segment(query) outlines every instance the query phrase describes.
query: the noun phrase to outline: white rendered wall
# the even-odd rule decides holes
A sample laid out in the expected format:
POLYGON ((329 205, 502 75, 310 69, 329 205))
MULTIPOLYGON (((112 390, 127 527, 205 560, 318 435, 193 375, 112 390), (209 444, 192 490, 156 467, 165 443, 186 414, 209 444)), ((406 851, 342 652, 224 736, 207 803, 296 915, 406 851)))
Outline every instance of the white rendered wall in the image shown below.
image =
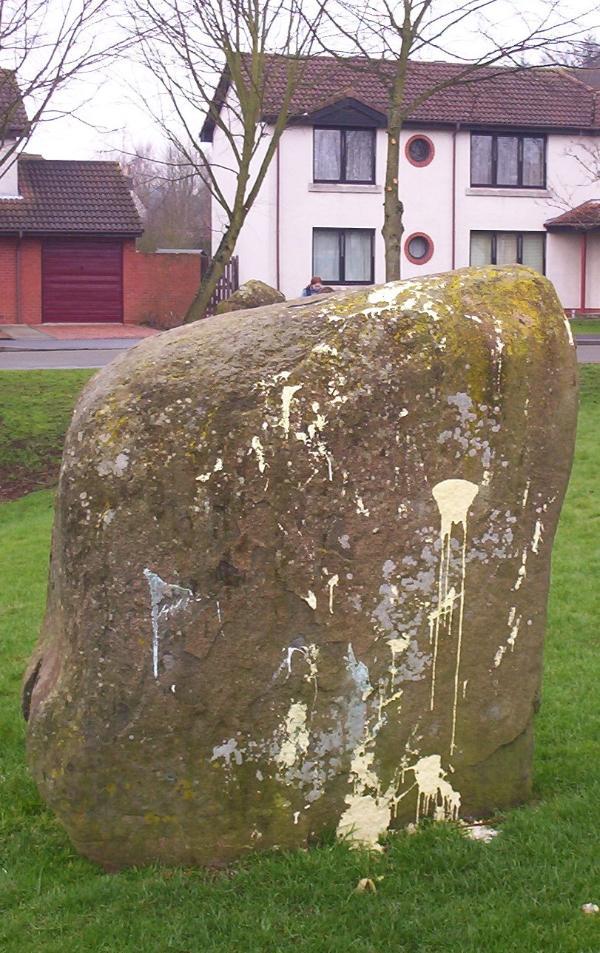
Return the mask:
POLYGON ((0 146, 0 198, 12 198, 19 197, 18 178, 18 165, 16 159, 16 153, 5 161, 5 157, 10 151, 14 143, 9 142, 4 145, 0 146))
MULTIPOLYGON (((546 234, 546 274, 554 283, 565 308, 579 308, 580 234, 546 233, 544 222, 590 198, 600 198, 600 186, 595 183, 590 153, 600 150, 600 140, 554 134, 547 137, 547 189, 531 190, 470 188, 470 131, 422 130, 434 143, 435 155, 429 166, 415 167, 406 160, 404 148, 407 140, 419 130, 403 130, 399 174, 400 192, 405 207, 401 265, 403 279, 452 269, 452 151, 454 134, 456 138, 455 268, 469 265, 471 230, 532 231, 546 234), (403 247, 412 232, 423 232, 433 240, 434 252, 429 262, 422 265, 409 262, 403 247)), ((272 162, 257 202, 250 213, 237 245, 242 282, 253 276, 281 289, 287 298, 298 296, 312 274, 312 230, 319 227, 369 228, 375 231, 375 282, 384 282, 384 251, 381 237, 386 131, 377 130, 375 187, 313 186, 313 128, 296 126, 285 131, 280 144, 280 187, 279 283, 276 266, 276 161, 272 162)), ((600 307, 600 239, 589 240, 587 307, 600 307)), ((215 130, 214 161, 227 162, 222 133, 215 130)), ((219 210, 213 204, 213 229, 220 222, 219 210)), ((229 175, 228 190, 236 181, 229 175)))

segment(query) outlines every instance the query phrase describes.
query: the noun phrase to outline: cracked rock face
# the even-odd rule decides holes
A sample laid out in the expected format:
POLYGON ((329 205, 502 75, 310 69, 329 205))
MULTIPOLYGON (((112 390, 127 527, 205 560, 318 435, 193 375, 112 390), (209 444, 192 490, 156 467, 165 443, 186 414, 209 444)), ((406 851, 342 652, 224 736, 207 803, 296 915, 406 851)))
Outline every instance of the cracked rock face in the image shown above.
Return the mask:
POLYGON ((470 270, 210 319, 148 339, 104 369, 85 387, 67 437, 58 494, 46 619, 24 682, 29 762, 40 791, 82 853, 109 869, 143 863, 222 864, 263 848, 305 846, 333 829, 360 844, 374 845, 384 831, 428 816, 440 820, 483 815, 526 799, 530 789, 532 721, 538 702, 552 541, 571 464, 576 412, 576 357, 561 307, 549 282, 526 268, 470 270))

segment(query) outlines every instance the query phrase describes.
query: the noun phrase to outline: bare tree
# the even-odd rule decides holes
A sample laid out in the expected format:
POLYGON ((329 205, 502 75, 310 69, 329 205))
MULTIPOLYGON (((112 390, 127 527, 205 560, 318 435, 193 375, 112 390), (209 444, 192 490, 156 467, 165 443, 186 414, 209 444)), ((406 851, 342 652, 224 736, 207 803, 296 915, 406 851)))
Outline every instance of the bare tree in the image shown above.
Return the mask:
POLYGON ((144 221, 144 234, 138 242, 138 248, 142 251, 155 251, 157 247, 168 248, 210 248, 210 193, 194 167, 183 161, 172 145, 161 153, 151 146, 135 148, 133 154, 121 153, 117 157, 131 181, 133 191, 141 206, 140 210, 144 221))
POLYGON ((30 137, 40 122, 74 112, 57 103, 57 98, 77 77, 95 70, 110 57, 116 57, 130 41, 118 28, 118 10, 112 0, 0 0, 0 170, 13 163, 19 150, 30 137), (28 110, 26 115, 24 99, 28 110))
POLYGON ((404 210, 399 185, 400 137, 403 126, 427 100, 451 87, 493 80, 509 66, 520 71, 529 68, 544 55, 545 62, 560 60, 560 55, 583 35, 580 18, 565 12, 565 5, 558 0, 539 0, 526 11, 503 0, 398 0, 375 0, 332 0, 323 13, 330 27, 330 36, 325 40, 321 34, 320 43, 323 50, 348 62, 348 51, 360 56, 355 68, 375 73, 386 89, 388 98, 387 151, 384 198, 383 231, 386 281, 399 279, 404 210), (413 90, 410 81, 410 61, 423 58, 452 60, 456 67, 451 73, 413 90))
POLYGON ((143 62, 160 86, 162 97, 159 110, 149 95, 144 96, 147 108, 154 114, 165 136, 189 167, 196 170, 223 211, 225 224, 216 250, 204 274, 199 291, 186 316, 186 322, 203 317, 218 282, 233 253, 239 233, 258 194, 288 119, 292 97, 299 83, 323 8, 322 1, 311 18, 301 12, 295 0, 129 0, 129 7, 143 62), (206 116, 227 142, 231 165, 226 167, 210 160, 199 144, 199 130, 206 116), (285 64, 280 103, 273 115, 264 115, 273 52, 281 55, 285 64))

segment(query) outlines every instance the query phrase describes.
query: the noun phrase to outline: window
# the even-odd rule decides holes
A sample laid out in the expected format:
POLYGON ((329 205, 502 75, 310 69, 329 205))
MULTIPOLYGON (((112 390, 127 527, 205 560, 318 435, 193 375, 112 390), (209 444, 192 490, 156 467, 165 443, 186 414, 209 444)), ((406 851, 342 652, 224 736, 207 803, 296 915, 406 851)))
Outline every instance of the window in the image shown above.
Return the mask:
POLYGON ((543 274, 545 270, 545 233, 528 232, 530 233, 472 231, 470 239, 470 262, 472 266, 481 266, 489 264, 496 264, 500 265, 517 263, 529 266, 543 274))
POLYGON ((368 284, 374 282, 374 260, 373 256, 374 230, 364 229, 344 229, 314 228, 313 233, 313 274, 320 276, 325 284, 368 284))
POLYGON ((433 254, 434 249, 433 242, 429 236, 423 233, 414 233, 406 239, 404 248, 406 256, 412 263, 421 265, 429 261, 433 254))
POLYGON ((375 182, 375 129, 327 128, 314 127, 314 162, 313 177, 315 182, 357 183, 370 184, 375 182))
POLYGON ((479 186, 541 188, 545 188, 545 136, 537 136, 473 133, 471 137, 471 186, 479 186))
POLYGON ((422 167, 428 165, 433 159, 435 152, 434 144, 430 138, 424 135, 413 135, 407 142, 405 148, 405 153, 408 160, 413 166, 422 167))

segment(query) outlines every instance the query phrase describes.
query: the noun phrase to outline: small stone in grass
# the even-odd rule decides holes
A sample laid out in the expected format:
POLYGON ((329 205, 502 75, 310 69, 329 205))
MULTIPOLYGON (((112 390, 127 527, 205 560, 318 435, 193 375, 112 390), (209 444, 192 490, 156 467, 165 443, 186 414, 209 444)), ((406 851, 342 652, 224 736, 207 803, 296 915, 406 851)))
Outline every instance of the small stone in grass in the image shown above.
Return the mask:
POLYGON ((600 907, 594 903, 589 902, 582 905, 581 910, 585 915, 597 915, 600 911, 600 907))
POLYGON ((361 878, 358 883, 354 891, 356 893, 375 893, 377 889, 375 882, 369 878, 361 878))
POLYGON ((465 835, 471 839, 484 842, 485 843, 490 843, 500 832, 483 824, 474 824, 464 828, 465 835))

